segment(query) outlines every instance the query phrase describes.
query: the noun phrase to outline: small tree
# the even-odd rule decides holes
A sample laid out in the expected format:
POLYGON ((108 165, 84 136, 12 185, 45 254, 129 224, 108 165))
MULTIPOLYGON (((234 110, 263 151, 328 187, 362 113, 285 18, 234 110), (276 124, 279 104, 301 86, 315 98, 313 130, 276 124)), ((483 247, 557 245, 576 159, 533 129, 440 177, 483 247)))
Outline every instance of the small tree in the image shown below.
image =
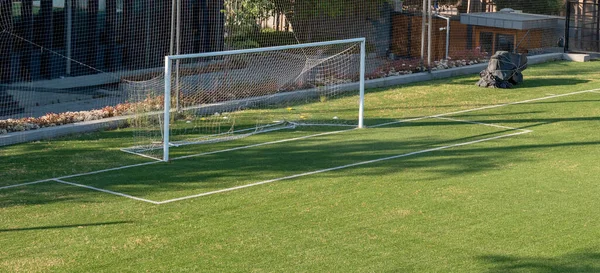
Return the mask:
POLYGON ((226 25, 228 34, 233 35, 245 36, 254 34, 260 30, 257 22, 268 17, 270 13, 274 8, 273 0, 227 0, 225 4, 227 16, 226 25))
POLYGON ((227 25, 232 33, 240 33, 241 36, 258 27, 256 24, 257 19, 268 17, 271 11, 275 11, 285 14, 291 25, 297 38, 302 42, 310 42, 314 40, 313 34, 318 27, 329 27, 315 24, 324 17, 335 18, 345 14, 360 14, 360 17, 368 17, 368 13, 378 12, 381 4, 392 0, 227 0, 228 13, 229 13, 227 25))
POLYGON ((515 10, 521 10, 526 13, 556 15, 560 14, 563 8, 564 2, 563 0, 494 0, 498 10, 505 8, 511 8, 515 10))

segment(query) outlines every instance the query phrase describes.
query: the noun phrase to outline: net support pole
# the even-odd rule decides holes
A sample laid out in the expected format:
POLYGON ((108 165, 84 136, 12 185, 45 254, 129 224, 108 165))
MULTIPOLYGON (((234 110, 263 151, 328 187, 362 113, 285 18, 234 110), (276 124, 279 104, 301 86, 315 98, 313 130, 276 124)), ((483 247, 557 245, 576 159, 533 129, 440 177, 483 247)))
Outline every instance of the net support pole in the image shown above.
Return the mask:
POLYGON ((445 55, 445 59, 448 60, 449 54, 450 33, 450 27, 451 25, 450 20, 452 20, 448 17, 442 16, 438 14, 435 14, 435 17, 440 18, 446 20, 446 40, 445 55))
POLYGON ((360 76, 359 91, 360 95, 359 108, 359 113, 358 128, 364 128, 364 107, 365 85, 366 63, 366 39, 363 38, 362 43, 361 41, 360 64, 360 76))
POLYGON ((424 57, 425 53, 425 46, 426 38, 425 40, 426 32, 426 11, 427 0, 423 0, 422 20, 421 43, 421 48, 420 65, 421 71, 424 69, 425 63, 424 57))
MULTIPOLYGON (((176 53, 177 55, 181 54, 181 0, 177 0, 176 15, 176 53)), ((180 104, 180 79, 179 75, 180 67, 180 60, 176 60, 176 110, 178 113, 181 111, 180 104)))
POLYGON ((168 163, 169 159, 169 155, 170 131, 169 129, 170 125, 170 117, 171 95, 171 81, 172 65, 172 61, 168 55, 165 59, 165 74, 164 78, 165 80, 164 84, 165 88, 164 93, 164 105, 163 110, 164 108, 163 137, 163 161, 168 163))
POLYGON ((65 40, 66 52, 66 75, 69 76, 71 75, 71 70, 72 48, 72 25, 73 21, 72 10, 72 4, 73 4, 71 0, 68 0, 64 2, 65 6, 66 16, 66 36, 65 40))
POLYGON ((565 28, 564 38, 563 51, 564 53, 568 53, 569 49, 570 28, 571 12, 572 14, 571 6, 571 2, 567 1, 566 4, 566 9, 565 28))
POLYGON ((428 6, 427 10, 428 24, 427 33, 428 31, 427 38, 427 69, 428 67, 429 72, 431 72, 432 52, 432 29, 433 25, 432 12, 432 1, 428 0, 428 6))
POLYGON ((172 0, 171 15, 171 19, 170 46, 170 51, 169 55, 173 55, 175 54, 174 50, 175 38, 175 30, 176 10, 176 1, 178 0, 172 0))

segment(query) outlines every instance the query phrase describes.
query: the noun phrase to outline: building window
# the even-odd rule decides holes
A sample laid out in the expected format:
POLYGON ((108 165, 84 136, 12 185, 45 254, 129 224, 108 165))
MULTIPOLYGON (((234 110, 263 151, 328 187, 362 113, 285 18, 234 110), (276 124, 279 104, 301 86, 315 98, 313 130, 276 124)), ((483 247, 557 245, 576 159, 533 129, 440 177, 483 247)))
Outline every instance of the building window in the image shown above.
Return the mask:
POLYGON ((491 53, 493 50, 493 40, 494 34, 491 32, 480 32, 480 38, 479 36, 481 50, 482 52, 486 52, 491 53))
POLYGON ((507 51, 512 52, 514 49, 514 36, 512 35, 500 34, 496 34, 496 51, 507 51))

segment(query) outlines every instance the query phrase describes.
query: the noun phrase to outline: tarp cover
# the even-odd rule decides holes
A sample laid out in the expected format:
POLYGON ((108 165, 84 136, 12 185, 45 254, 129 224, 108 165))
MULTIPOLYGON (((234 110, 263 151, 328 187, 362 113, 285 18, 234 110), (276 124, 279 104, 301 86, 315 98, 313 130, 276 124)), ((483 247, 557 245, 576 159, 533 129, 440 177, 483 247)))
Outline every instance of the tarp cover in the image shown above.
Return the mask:
POLYGON ((527 56, 523 54, 512 53, 507 51, 498 51, 491 57, 487 68, 480 72, 481 79, 478 81, 477 85, 481 87, 502 88, 510 88, 524 81, 522 71, 527 68, 527 56))

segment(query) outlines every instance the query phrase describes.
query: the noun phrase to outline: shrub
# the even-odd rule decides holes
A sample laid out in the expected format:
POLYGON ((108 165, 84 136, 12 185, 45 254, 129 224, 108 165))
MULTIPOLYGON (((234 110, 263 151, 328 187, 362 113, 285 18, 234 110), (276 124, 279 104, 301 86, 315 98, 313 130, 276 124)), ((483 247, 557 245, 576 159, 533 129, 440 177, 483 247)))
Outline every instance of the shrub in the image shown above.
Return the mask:
POLYGON ((255 32, 251 34, 231 36, 226 38, 226 43, 233 48, 238 49, 245 49, 263 47, 269 47, 276 46, 298 44, 293 32, 289 32, 275 31, 271 30, 269 31, 265 31, 255 32))

